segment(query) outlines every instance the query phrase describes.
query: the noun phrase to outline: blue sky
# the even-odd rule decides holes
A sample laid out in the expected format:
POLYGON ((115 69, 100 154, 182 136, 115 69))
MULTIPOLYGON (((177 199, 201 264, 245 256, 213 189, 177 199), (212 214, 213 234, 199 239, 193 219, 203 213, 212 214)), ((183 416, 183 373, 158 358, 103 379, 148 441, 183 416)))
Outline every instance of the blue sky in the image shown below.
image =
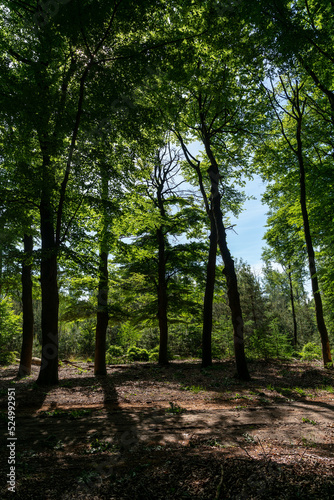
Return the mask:
POLYGON ((265 244, 262 238, 265 232, 267 206, 262 204, 261 197, 265 190, 265 185, 261 180, 259 176, 255 176, 253 181, 248 181, 244 190, 247 196, 255 196, 255 200, 247 200, 244 205, 243 211, 238 218, 231 216, 231 224, 236 224, 234 230, 227 231, 227 240, 228 246, 234 258, 245 260, 255 271, 259 272, 262 266, 261 257, 262 249, 265 244))
MULTIPOLYGON (((231 226, 235 224, 234 230, 227 231, 227 243, 233 258, 247 262, 258 274, 262 267, 261 254, 265 243, 262 238, 265 232, 267 206, 262 204, 261 197, 265 190, 265 185, 261 180, 260 176, 254 176, 253 181, 248 181, 244 189, 247 196, 252 196, 256 199, 245 201, 242 213, 237 218, 229 214, 231 226)), ((203 147, 198 141, 188 145, 190 151, 195 157, 203 147)))

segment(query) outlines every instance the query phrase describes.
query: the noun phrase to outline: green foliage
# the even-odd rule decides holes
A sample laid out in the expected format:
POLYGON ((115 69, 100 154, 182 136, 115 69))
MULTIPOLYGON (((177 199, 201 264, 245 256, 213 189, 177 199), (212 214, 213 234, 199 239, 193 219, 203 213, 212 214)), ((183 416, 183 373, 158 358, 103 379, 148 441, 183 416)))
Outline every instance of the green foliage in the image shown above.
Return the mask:
MULTIPOLYGON (((201 125, 206 121, 220 170, 222 204, 225 212, 239 213, 244 196, 238 190, 246 176, 256 169, 269 182, 264 199, 269 206, 266 255, 268 263, 263 284, 244 262, 237 268, 244 323, 247 354, 254 357, 289 357, 292 353, 291 340, 293 331, 290 292, 294 292, 299 344, 307 343, 299 355, 306 360, 321 358, 320 346, 313 343, 315 326, 313 305, 304 290, 305 254, 295 154, 296 142, 292 110, 280 84, 272 94, 260 92, 260 82, 266 82, 261 54, 269 53, 267 65, 271 74, 288 72, 290 60, 294 62, 292 80, 300 80, 300 97, 306 101, 303 136, 308 208, 319 267, 318 274, 323 294, 329 330, 334 331, 333 217, 332 118, 331 85, 334 69, 329 57, 333 43, 331 2, 248 2, 253 18, 245 17, 245 1, 233 10, 233 15, 213 15, 210 10, 217 2, 142 2, 119 2, 110 29, 104 31, 112 8, 107 0, 100 0, 98 9, 92 10, 89 2, 66 3, 45 18, 47 27, 35 25, 26 2, 9 2, 0 12, 2 22, 0 87, 4 89, 0 96, 0 176, 1 252, 0 281, 18 281, 20 258, 19 244, 24 226, 31 222, 38 242, 39 214, 32 206, 42 207, 41 194, 59 216, 59 286, 65 293, 61 296, 59 356, 93 356, 96 321, 97 246, 93 244, 103 234, 116 261, 110 280, 109 318, 107 362, 125 357, 131 361, 157 361, 159 250, 157 231, 163 236, 165 247, 165 287, 168 297, 169 359, 173 355, 197 357, 201 356, 202 312, 207 244, 205 212, 196 194, 178 188, 184 179, 199 188, 194 169, 177 152, 170 163, 156 156, 165 132, 164 119, 185 137, 202 139, 201 125), (283 274, 270 267, 272 260, 284 266, 283 274), (101 198, 101 181, 111 179, 101 198), (73 128, 76 118, 80 121, 77 140, 73 128), (277 117, 270 104, 269 95, 276 103, 277 117), (169 43, 178 33, 179 43, 169 43), (292 284, 289 290, 287 270, 292 284), (63 198, 64 206, 56 205, 63 198)), ((233 334, 224 285, 216 285, 211 352, 217 358, 233 355, 233 334)), ((8 298, 0 301, 0 363, 10 363, 20 347, 21 318, 8 298)), ((208 159, 201 152, 201 169, 205 190, 209 197, 208 159)), ((40 341, 40 302, 35 299, 35 331, 40 341)), ((40 355, 40 347, 35 340, 34 355, 40 355)), ((289 83, 290 76, 283 75, 282 82, 289 83)))
POLYGON ((186 391, 190 391, 196 394, 206 389, 202 386, 198 385, 198 386, 193 385, 191 386, 181 386, 181 390, 182 389, 186 391))
POLYGON ((68 410, 54 409, 56 410, 51 410, 40 412, 39 415, 41 417, 62 418, 68 418, 72 420, 76 420, 84 416, 90 415, 92 410, 86 409, 81 409, 66 411, 68 410))
POLYGON ((150 352, 149 355, 149 361, 152 362, 157 362, 159 359, 159 353, 157 352, 150 352))
POLYGON ((111 451, 115 451, 119 449, 120 448, 116 445, 108 441, 102 440, 97 437, 94 437, 90 443, 89 446, 88 450, 86 450, 86 453, 90 454, 101 453, 108 450, 111 451))
POLYGON ((170 327, 170 341, 169 345, 170 349, 169 355, 169 359, 172 359, 172 352, 174 356, 176 353, 182 357, 201 357, 202 326, 198 321, 197 317, 189 314, 185 314, 181 316, 180 320, 184 319, 185 325, 181 320, 179 324, 172 324, 170 327))
POLYGON ((10 365, 15 363, 16 359, 18 356, 18 352, 16 351, 5 351, 7 352, 2 352, 0 355, 0 365, 10 365))
POLYGON ((169 402, 170 406, 166 411, 166 413, 173 414, 180 414, 186 411, 186 409, 179 406, 179 405, 172 402, 169 402))
POLYGON ((280 331, 279 326, 279 322, 277 318, 273 318, 269 324, 267 330, 263 331, 254 330, 253 335, 248 339, 249 347, 247 351, 250 356, 269 358, 288 358, 292 356, 293 352, 289 335, 280 331))
POLYGON ((131 361, 149 361, 149 354, 147 350, 146 349, 142 349, 135 346, 131 346, 127 351, 127 358, 131 361))
POLYGON ((299 354, 302 359, 306 361, 310 361, 316 359, 321 359, 322 355, 322 351, 320 346, 317 344, 313 342, 309 342, 303 346, 302 350, 299 354))
POLYGON ((139 330, 129 321, 125 320, 125 321, 121 323, 117 336, 117 345, 120 345, 124 350, 136 344, 141 339, 141 335, 139 330))
POLYGON ((106 354, 106 363, 109 364, 121 363, 124 355, 124 351, 122 347, 116 345, 112 345, 107 349, 106 354))
POLYGON ((309 423, 313 425, 317 425, 317 422, 306 417, 303 417, 302 420, 303 423, 309 423))
POLYGON ((22 314, 16 314, 13 309, 13 303, 9 298, 5 298, 0 301, 0 353, 1 351, 0 360, 0 364, 10 364, 14 362, 20 348, 21 335, 22 329, 22 314))
POLYGON ((152 362, 157 362, 159 359, 159 345, 149 351, 149 361, 152 362))
POLYGON ((120 357, 124 354, 123 350, 121 346, 113 345, 112 345, 108 348, 107 353, 108 354, 113 357, 120 357))
POLYGON ((63 442, 64 441, 59 440, 54 434, 50 434, 44 441, 44 442, 47 448, 57 450, 63 449, 65 446, 63 442))

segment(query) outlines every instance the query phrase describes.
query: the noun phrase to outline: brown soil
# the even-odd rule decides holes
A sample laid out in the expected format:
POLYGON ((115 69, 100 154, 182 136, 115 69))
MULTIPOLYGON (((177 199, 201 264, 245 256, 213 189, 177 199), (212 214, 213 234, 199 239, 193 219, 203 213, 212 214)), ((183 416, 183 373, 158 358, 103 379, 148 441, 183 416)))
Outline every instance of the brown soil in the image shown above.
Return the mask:
POLYGON ((234 378, 234 362, 216 363, 211 369, 201 370, 198 361, 172 363, 169 367, 163 368, 147 363, 109 366, 107 378, 93 376, 93 365, 85 363, 62 364, 59 387, 39 388, 35 382, 40 367, 33 367, 33 376, 15 381, 17 366, 0 369, 1 389, 0 393, 1 429, 4 437, 0 463, 2 475, 0 498, 9 498, 13 494, 7 490, 6 475, 9 471, 7 439, 7 388, 16 387, 16 498, 25 499, 204 499, 329 499, 334 497, 334 373, 321 367, 320 363, 282 362, 250 362, 251 382, 243 383, 234 378))

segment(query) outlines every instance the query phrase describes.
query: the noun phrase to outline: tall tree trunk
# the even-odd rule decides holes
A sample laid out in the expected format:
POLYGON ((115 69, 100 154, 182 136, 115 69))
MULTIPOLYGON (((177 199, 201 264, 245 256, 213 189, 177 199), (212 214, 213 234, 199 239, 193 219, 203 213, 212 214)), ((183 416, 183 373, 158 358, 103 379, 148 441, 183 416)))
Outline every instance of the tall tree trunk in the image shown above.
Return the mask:
POLYGON ((23 324, 23 335, 21 353, 18 375, 20 377, 26 376, 31 374, 32 350, 33 346, 34 324, 33 304, 32 293, 32 280, 31 276, 32 264, 33 239, 32 235, 24 234, 23 243, 24 241, 24 255, 22 265, 22 273, 21 277, 22 287, 23 324))
POLYGON ((213 305, 214 291, 216 267, 217 241, 217 232, 214 218, 212 213, 210 213, 210 243, 208 261, 206 275, 206 284, 204 300, 203 315, 202 349, 202 367, 207 367, 212 365, 212 319, 213 305))
POLYGON ((2 293, 2 285, 3 273, 2 269, 3 265, 3 250, 1 242, 1 234, 3 234, 3 224, 0 228, 0 299, 1 301, 2 293))
POLYGON ((167 316, 168 302, 166 275, 166 267, 165 244, 165 238, 162 228, 157 228, 158 249, 158 316, 160 336, 159 351, 159 365, 168 365, 168 320, 167 316))
POLYGON ((106 367, 106 336, 109 318, 108 311, 108 253, 102 250, 100 254, 99 279, 98 304, 97 317, 95 347, 94 374, 104 376, 107 374, 106 367))
POLYGON ((189 164, 195 171, 197 175, 200 189, 205 207, 205 209, 210 221, 210 244, 207 268, 205 294, 204 298, 203 311, 202 349, 202 367, 211 366, 212 364, 212 319, 213 307, 214 289, 216 269, 217 241, 217 230, 213 212, 206 194, 203 182, 202 173, 200 167, 200 161, 191 154, 185 144, 180 133, 176 132, 175 133, 181 144, 182 149, 189 164))
POLYGON ((42 351, 41 366, 37 383, 41 385, 52 385, 58 383, 58 312, 59 302, 57 278, 57 247, 55 242, 55 238, 53 216, 54 218, 53 209, 47 187, 46 192, 42 193, 40 208, 42 250, 41 265, 41 281, 42 303, 42 351))
POLYGON ((290 291, 290 298, 292 310, 293 324, 293 332, 294 330, 293 336, 293 340, 292 344, 295 348, 297 345, 297 323, 295 310, 294 297, 292 281, 291 272, 291 266, 289 265, 288 271, 288 275, 290 291))
POLYGON ((100 174, 101 176, 101 188, 102 210, 102 228, 100 238, 99 272, 98 298, 97 317, 95 345, 95 350, 94 371, 95 375, 103 376, 107 375, 106 364, 106 337, 109 318, 108 309, 108 265, 109 243, 108 232, 109 226, 107 205, 109 194, 108 180, 106 172, 101 168, 100 174))
POLYGON ((227 246, 226 235, 220 204, 219 181, 219 171, 217 162, 211 148, 210 139, 205 129, 205 125, 203 125, 203 140, 206 152, 210 162, 210 166, 208 171, 211 183, 211 194, 214 216, 216 225, 219 249, 224 262, 224 273, 226 277, 227 285, 227 292, 232 318, 234 341, 234 350, 238 377, 243 380, 250 380, 244 349, 244 327, 236 274, 233 260, 227 246))
POLYGON ((301 136, 302 114, 299 112, 299 119, 297 123, 297 153, 299 166, 300 180, 300 201, 303 220, 304 232, 307 251, 310 274, 315 307, 317 326, 321 338, 324 367, 333 366, 328 335, 323 313, 322 299, 321 297, 317 275, 315 256, 311 234, 306 199, 306 193, 305 170, 301 136))

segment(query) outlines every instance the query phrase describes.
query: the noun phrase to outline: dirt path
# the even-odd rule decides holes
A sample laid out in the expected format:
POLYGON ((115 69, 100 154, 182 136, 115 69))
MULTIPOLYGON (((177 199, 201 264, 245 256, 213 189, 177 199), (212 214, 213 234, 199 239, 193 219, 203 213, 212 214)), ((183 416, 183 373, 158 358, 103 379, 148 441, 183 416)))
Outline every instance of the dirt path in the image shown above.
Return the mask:
MULTIPOLYGON (((84 363, 76 367, 68 365, 61 368, 59 386, 46 390, 36 386, 37 368, 32 377, 15 382, 16 366, 1 370, 1 434, 6 436, 6 399, 8 387, 15 387, 17 406, 16 418, 17 456, 17 498, 116 498, 204 498, 332 498, 334 484, 334 376, 316 364, 286 363, 252 363, 252 382, 242 383, 233 378, 233 363, 219 363, 209 370, 200 370, 198 364, 176 362, 166 369, 147 364, 110 366, 107 379, 93 377, 92 367, 84 363)), ((6 454, 1 454, 1 471, 7 470, 6 454)), ((1 487, 1 497, 7 498, 6 487, 1 487)))

